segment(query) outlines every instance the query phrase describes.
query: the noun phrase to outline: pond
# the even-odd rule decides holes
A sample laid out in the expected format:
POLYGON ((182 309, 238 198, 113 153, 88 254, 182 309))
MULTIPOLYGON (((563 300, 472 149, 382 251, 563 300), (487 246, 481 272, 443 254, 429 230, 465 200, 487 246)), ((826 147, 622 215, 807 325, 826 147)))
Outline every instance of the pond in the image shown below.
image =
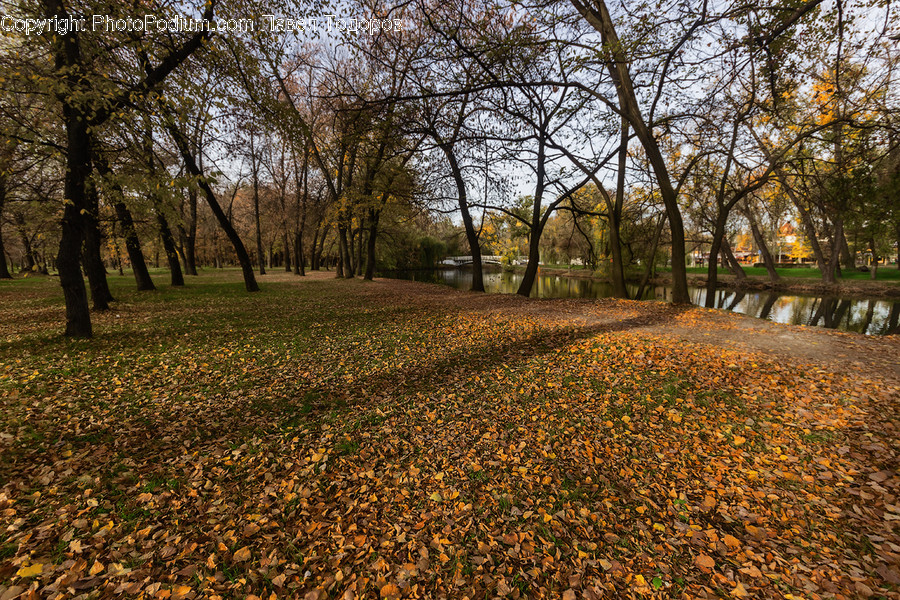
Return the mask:
MULTIPOLYGON (((716 292, 715 307, 775 322, 798 325, 817 326, 872 335, 884 335, 891 331, 896 332, 900 315, 900 301, 894 300, 802 295, 791 293, 776 293, 765 291, 740 291, 721 289, 716 292)), ((539 275, 530 297, 551 298, 604 298, 612 296, 612 286, 605 282, 555 275, 539 275)), ((436 270, 398 271, 382 272, 379 276, 448 285, 455 288, 466 290, 471 289, 472 273, 470 269, 440 269, 436 270)), ((516 293, 523 275, 497 270, 484 270, 485 289, 489 293, 516 293)), ((645 291, 644 299, 670 301, 671 287, 657 286, 645 291)), ((704 288, 689 287, 692 302, 700 307, 705 303, 706 293, 704 288)), ((633 295, 637 290, 637 285, 629 285, 629 293, 633 295)))

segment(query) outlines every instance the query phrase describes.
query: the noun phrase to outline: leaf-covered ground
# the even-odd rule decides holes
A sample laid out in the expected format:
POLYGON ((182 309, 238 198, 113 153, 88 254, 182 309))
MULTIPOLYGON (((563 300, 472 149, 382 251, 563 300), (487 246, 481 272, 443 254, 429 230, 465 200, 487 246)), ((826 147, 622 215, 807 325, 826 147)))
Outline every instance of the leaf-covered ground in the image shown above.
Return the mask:
POLYGON ((541 301, 477 295, 400 281, 334 281, 328 273, 301 279, 269 274, 261 294, 245 295, 235 272, 194 278, 187 289, 138 294, 127 279, 113 277, 115 310, 96 317, 93 341, 66 341, 57 334, 63 317, 56 280, 0 282, 0 453, 0 597, 74 598, 593 598, 640 597, 900 598, 900 478, 898 474, 898 341, 792 328, 709 311, 621 301, 541 301))

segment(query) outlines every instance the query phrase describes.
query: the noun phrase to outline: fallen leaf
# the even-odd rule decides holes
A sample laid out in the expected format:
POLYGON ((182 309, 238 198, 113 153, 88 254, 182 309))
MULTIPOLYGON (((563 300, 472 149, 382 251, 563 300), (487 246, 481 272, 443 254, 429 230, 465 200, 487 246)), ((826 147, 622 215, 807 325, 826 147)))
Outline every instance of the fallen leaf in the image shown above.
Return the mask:
POLYGON ((236 562, 244 562, 250 560, 251 556, 251 551, 249 545, 241 548, 234 553, 233 558, 236 562))

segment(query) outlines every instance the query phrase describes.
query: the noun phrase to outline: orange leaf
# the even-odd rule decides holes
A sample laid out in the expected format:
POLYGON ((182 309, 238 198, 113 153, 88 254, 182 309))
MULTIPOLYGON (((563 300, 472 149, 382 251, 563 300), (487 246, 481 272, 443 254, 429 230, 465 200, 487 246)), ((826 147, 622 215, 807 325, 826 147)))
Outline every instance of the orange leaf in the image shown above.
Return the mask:
POLYGON ((709 572, 711 570, 715 567, 715 562, 710 556, 703 554, 696 556, 694 563, 695 565, 705 572, 709 572))

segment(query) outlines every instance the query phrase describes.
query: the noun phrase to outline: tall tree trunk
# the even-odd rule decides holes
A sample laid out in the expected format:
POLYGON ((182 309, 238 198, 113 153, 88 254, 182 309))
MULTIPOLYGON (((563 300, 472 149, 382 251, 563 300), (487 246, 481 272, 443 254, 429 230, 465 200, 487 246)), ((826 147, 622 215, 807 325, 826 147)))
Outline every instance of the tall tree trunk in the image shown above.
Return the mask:
POLYGON ((719 257, 725 232, 725 222, 720 213, 714 225, 713 235, 711 245, 707 270, 706 293, 704 306, 707 308, 715 308, 715 295, 718 284, 717 276, 718 270, 719 257))
POLYGON ((374 208, 369 208, 369 231, 367 243, 367 250, 366 269, 364 278, 371 281, 374 277, 376 258, 375 254, 376 250, 376 241, 380 211, 376 211, 374 208))
MULTIPOLYGON (((0 279, 12 279, 12 275, 8 268, 7 263, 5 248, 2 235, 2 220, 0 220, 0 279)), ((6 176, 2 173, 0 173, 0 216, 2 216, 4 203, 5 203, 7 186, 6 185, 6 176)))
POLYGON ((196 191, 191 187, 188 191, 188 213, 187 218, 182 214, 183 223, 178 226, 182 244, 182 250, 185 274, 197 276, 196 259, 197 206, 197 196, 196 191))
POLYGON ((116 235, 115 221, 113 221, 111 227, 111 233, 113 240, 113 245, 115 256, 116 262, 116 266, 118 270, 120 276, 124 276, 124 269, 123 262, 119 246, 117 234, 116 235))
POLYGON ((676 304, 690 304, 690 297, 688 292, 685 253, 684 227, 676 192, 671 180, 666 163, 654 134, 645 122, 637 99, 629 69, 629 62, 625 54, 624 46, 620 43, 614 24, 604 0, 597 0, 588 7, 579 0, 572 0, 573 4, 586 21, 600 33, 603 42, 610 52, 606 65, 616 89, 621 112, 628 120, 644 149, 651 167, 655 175, 666 210, 671 232, 672 256, 672 278, 673 282, 672 301, 676 304))
MULTIPOLYGON (((327 229, 324 229, 321 234, 321 236, 317 253, 317 268, 321 265, 328 233, 327 229)), ((326 269, 327 271, 327 264, 326 269)))
POLYGON ((149 273, 132 216, 123 200, 124 193, 119 184, 111 177, 111 170, 104 156, 99 153, 94 153, 93 162, 100 175, 107 178, 115 197, 119 199, 114 206, 118 220, 121 225, 126 248, 135 278, 138 291, 156 290, 149 273))
POLYGON ((291 245, 292 245, 289 241, 289 235, 286 228, 282 236, 282 241, 284 248, 284 268, 285 272, 290 273, 292 270, 292 259, 294 254, 291 250, 291 245))
POLYGON ((218 202, 204 175, 198 166, 185 136, 175 125, 169 124, 168 128, 185 164, 187 172, 196 177, 200 189, 203 193, 209 206, 224 232, 231 242, 241 266, 246 290, 250 292, 259 291, 259 287, 255 279, 252 263, 238 234, 218 202))
POLYGON ((620 237, 621 215, 624 202, 625 184, 625 172, 627 160, 629 133, 629 127, 627 117, 622 117, 618 165, 616 195, 614 206, 608 206, 609 244, 612 261, 611 265, 610 276, 614 297, 628 299, 628 294, 625 280, 624 263, 620 237))
MULTIPOLYGON (((540 240, 540 232, 532 230, 530 238, 528 260, 522 281, 516 293, 525 297, 529 297, 535 281, 540 261, 540 253, 539 244, 535 240, 540 240)), ((540 222, 536 225, 540 229, 540 222)))
POLYGON ((156 208, 156 217, 171 274, 171 285, 175 287, 185 286, 185 284, 180 262, 174 238, 165 215, 159 207, 156 208))
POLYGON ((482 255, 479 240, 469 208, 465 180, 452 147, 448 144, 442 144, 441 148, 448 160, 457 190, 458 204, 462 218, 467 240, 472 258, 472 267, 473 277, 471 291, 484 292, 482 255))
POLYGON ((150 276, 131 214, 124 202, 120 201, 115 204, 117 217, 121 225, 126 248, 135 278, 138 291, 144 291, 155 290, 155 287, 150 276))
POLYGON ((305 262, 303 244, 303 238, 301 230, 294 233, 294 248, 295 264, 294 271, 296 275, 305 276, 305 262))
POLYGON ((545 188, 545 142, 543 126, 538 135, 538 147, 536 161, 536 185, 532 209, 531 224, 529 239, 528 262, 519 287, 516 293, 525 297, 529 297, 535 281, 540 261, 540 250, 539 245, 543 227, 543 223, 541 219, 541 210, 543 195, 545 188))
POLYGON ((258 169, 253 140, 253 136, 251 135, 251 155, 253 182, 253 198, 255 225, 256 241, 256 246, 259 272, 261 276, 266 274, 264 263, 263 245, 262 241, 260 217, 259 194, 259 186, 258 169))
POLYGON ((851 254, 846 237, 846 235, 843 231, 840 238, 841 264, 842 268, 849 271, 855 269, 856 263, 854 256, 851 254))
POLYGON ((338 255, 335 267, 335 278, 344 278, 345 257, 344 244, 345 235, 341 235, 341 225, 338 223, 338 237, 337 235, 338 255))
POLYGON ((823 282, 827 284, 836 284, 836 271, 839 266, 840 250, 839 245, 839 241, 843 233, 843 219, 839 216, 834 218, 834 230, 832 238, 831 250, 831 254, 827 264, 826 269, 823 273, 823 282))
POLYGON ((752 209, 748 207, 744 212, 744 215, 747 219, 750 225, 752 235, 762 257, 764 265, 771 283, 776 284, 781 280, 776 270, 775 264, 767 245, 765 239, 753 214, 752 209))
MULTIPOLYGON (((56 69, 69 92, 64 91, 57 95, 61 102, 67 141, 64 195, 66 200, 62 216, 60 241, 56 264, 66 306, 66 324, 65 335, 73 337, 92 337, 92 327, 86 289, 80 267, 81 248, 84 237, 83 213, 89 210, 85 187, 90 171, 90 134, 87 115, 83 109, 72 101, 72 94, 85 87, 78 70, 81 64, 80 50, 76 33, 71 31, 64 35, 54 37, 53 51, 56 69)), ((44 0, 45 17, 66 20, 69 16, 60 0, 44 0)))
POLYGON ((358 244, 356 266, 356 275, 363 275, 363 264, 364 236, 363 237, 364 227, 362 222, 362 218, 360 218, 360 226, 358 230, 358 238, 357 242, 358 244))
POLYGON ((84 270, 88 278, 94 311, 104 311, 109 310, 109 302, 114 300, 108 285, 105 266, 103 262, 101 252, 102 236, 99 225, 99 204, 98 191, 94 182, 86 181, 86 192, 88 204, 88 210, 83 213, 84 237, 82 251, 82 262, 84 270))
POLYGON ((342 276, 347 279, 352 279, 354 276, 353 265, 350 254, 351 249, 347 234, 347 229, 346 225, 342 224, 339 227, 339 251, 341 255, 342 271, 342 276))
POLYGON ((197 275, 196 258, 197 215, 197 192, 192 187, 188 193, 189 220, 185 238, 185 253, 186 271, 188 275, 197 275))
POLYGON ((321 224, 321 219, 316 224, 311 246, 311 254, 310 269, 317 272, 319 269, 319 260, 320 254, 317 250, 318 244, 318 240, 321 224))
MULTIPOLYGON (((170 269, 171 286, 176 287, 184 286, 184 279, 174 237, 164 212, 163 202, 155 190, 151 189, 149 194, 154 210, 168 264, 170 269)), ((156 178, 156 159, 153 149, 153 134, 152 123, 148 117, 145 121, 145 155, 151 182, 156 178)))

